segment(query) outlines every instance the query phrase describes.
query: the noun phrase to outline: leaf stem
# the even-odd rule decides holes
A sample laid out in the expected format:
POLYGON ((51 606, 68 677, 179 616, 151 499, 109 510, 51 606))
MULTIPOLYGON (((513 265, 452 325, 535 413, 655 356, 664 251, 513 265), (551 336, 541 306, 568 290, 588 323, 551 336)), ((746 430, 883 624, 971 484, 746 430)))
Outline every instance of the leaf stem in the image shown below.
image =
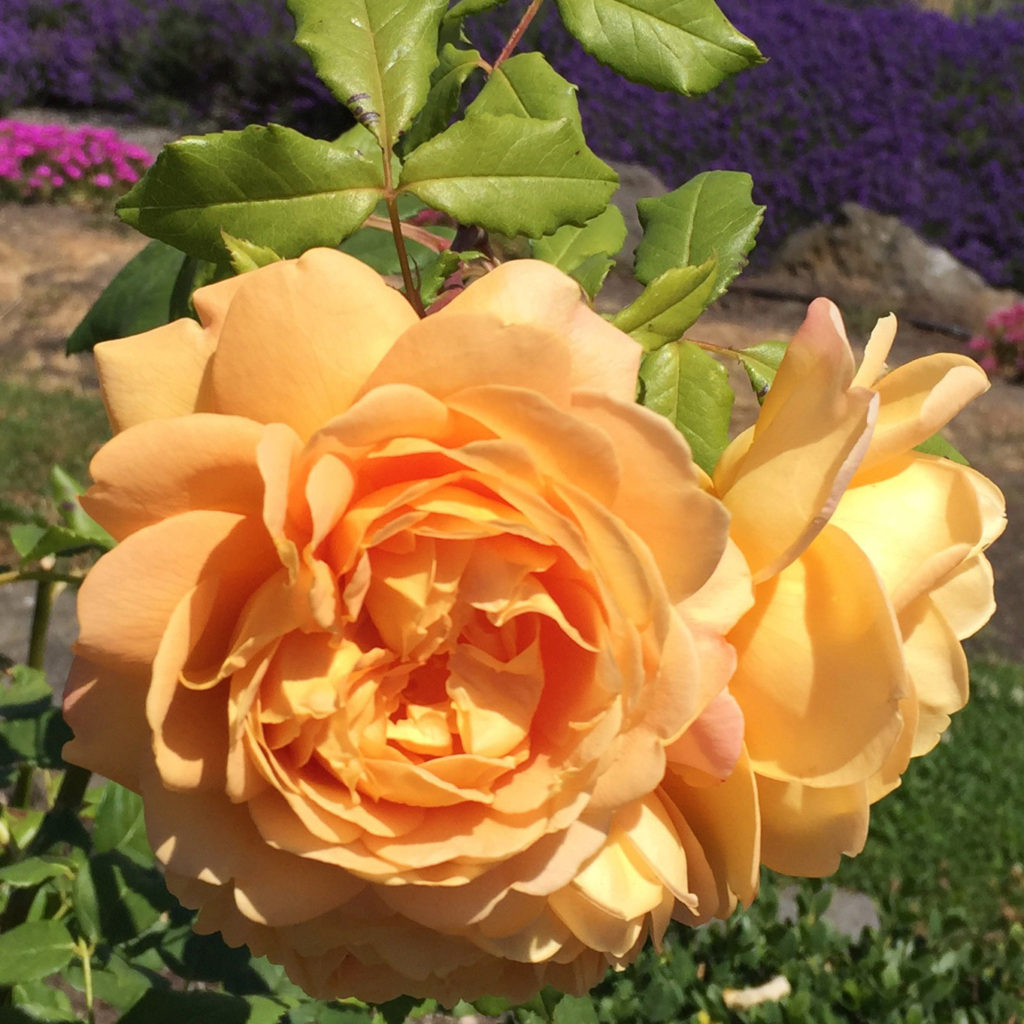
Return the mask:
POLYGON ((84 573, 57 573, 50 570, 40 569, 38 570, 11 570, 0 572, 0 585, 32 580, 39 581, 48 581, 75 586, 80 585, 84 579, 84 573))
MULTIPOLYGON (((404 237, 425 246, 438 253, 448 248, 450 244, 449 240, 433 233, 425 228, 404 222, 400 222, 401 231, 404 237)), ((364 221, 364 226, 379 230, 392 231, 392 225, 391 220, 375 215, 371 215, 364 221)))
POLYGON ((691 338, 685 339, 705 350, 740 361, 741 357, 741 350, 723 346, 719 346, 712 343, 691 338))
POLYGON ((492 65, 491 71, 499 67, 512 54, 541 7, 543 0, 531 0, 531 2, 500 53, 492 65))
POLYGON ((91 965, 92 947, 81 938, 76 944, 76 949, 82 965, 84 996, 86 1003, 88 1024, 93 1024, 95 1018, 93 985, 91 965))

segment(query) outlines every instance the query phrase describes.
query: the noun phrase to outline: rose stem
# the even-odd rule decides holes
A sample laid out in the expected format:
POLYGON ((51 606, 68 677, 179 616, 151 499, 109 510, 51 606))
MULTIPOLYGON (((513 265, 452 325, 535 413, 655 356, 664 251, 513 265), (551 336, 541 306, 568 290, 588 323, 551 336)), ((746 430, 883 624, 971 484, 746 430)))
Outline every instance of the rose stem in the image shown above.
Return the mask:
POLYGON ((492 71, 511 56, 519 42, 541 7, 543 0, 533 0, 530 4, 510 36, 504 47, 492 65, 492 71))
POLYGON ((384 195, 402 275, 407 299, 422 319, 426 314, 418 290, 413 280, 397 205, 397 198, 394 186, 392 170, 392 149, 386 135, 382 134, 379 141, 382 149, 384 184, 384 195))

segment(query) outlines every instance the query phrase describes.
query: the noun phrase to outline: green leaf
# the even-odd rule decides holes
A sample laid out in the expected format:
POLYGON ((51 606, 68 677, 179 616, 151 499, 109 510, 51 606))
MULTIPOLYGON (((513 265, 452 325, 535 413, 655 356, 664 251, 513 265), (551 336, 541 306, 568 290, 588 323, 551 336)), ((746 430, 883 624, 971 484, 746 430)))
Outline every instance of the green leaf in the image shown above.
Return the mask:
POLYGON ((566 995, 555 1005, 552 1015, 552 1024, 598 1024, 598 1017, 592 999, 587 996, 577 997, 566 995))
POLYGON ((90 863, 86 862, 75 875, 71 893, 75 917, 82 935, 92 943, 96 942, 104 932, 101 919, 101 910, 90 863))
POLYGON ((916 446, 915 450, 924 453, 939 456, 964 465, 969 465, 968 460, 944 437, 939 432, 916 446))
POLYGON ((370 1007, 355 1000, 335 1001, 329 1004, 311 1000, 301 1004, 290 1012, 287 1019, 289 1024, 378 1024, 380 1018, 370 1007))
POLYGON ((404 166, 398 187, 416 195, 431 207, 447 212, 461 223, 473 224, 514 237, 520 235, 535 237, 553 232, 565 223, 583 223, 605 209, 617 183, 617 174, 584 146, 578 129, 565 119, 553 121, 481 114, 454 125, 410 154, 404 166))
POLYGON ((706 352, 691 342, 679 341, 670 343, 644 355, 640 367, 641 404, 670 419, 687 439, 695 460, 706 472, 711 473, 729 442, 729 424, 734 397, 725 368, 706 352))
POLYGON ((615 265, 615 260, 601 254, 593 254, 587 258, 569 273, 576 280, 592 300, 600 290, 609 272, 615 265))
POLYGON ((420 291, 421 299, 425 307, 429 307, 438 296, 445 282, 458 268, 466 255, 449 249, 438 253, 435 259, 423 269, 420 291))
POLYGON ((669 341, 677 339, 694 323, 707 307, 717 276, 716 261, 712 258, 700 265, 671 268, 652 281, 640 296, 616 315, 612 321, 620 329, 630 334, 647 350, 654 350, 669 341))
POLYGON ((77 531, 63 526, 51 526, 43 528, 30 524, 19 524, 10 528, 9 534, 13 545, 24 561, 35 561, 50 555, 78 550, 84 547, 96 545, 106 549, 113 546, 114 540, 96 523, 96 536, 84 536, 77 531))
POLYGON ((234 996, 204 991, 181 992, 151 988, 129 1011, 120 1018, 119 1024, 221 1024, 247 1024, 251 1010, 245 1000, 234 996))
MULTIPOLYGON (((111 943, 127 942, 150 927, 175 904, 167 891, 161 875, 156 869, 141 866, 121 852, 112 850, 90 857, 88 870, 80 874, 89 876, 93 890, 92 903, 87 905, 87 913, 95 915, 96 919, 91 926, 111 943)), ((84 880, 80 891, 87 901, 90 897, 88 885, 84 880)), ((76 896, 76 913, 81 913, 76 896)))
POLYGON ((73 1009, 66 993, 43 980, 17 984, 11 992, 17 1008, 12 1011, 25 1016, 0 1017, 0 1024, 18 1024, 23 1021, 33 1024, 56 1024, 56 1022, 78 1022, 80 1019, 73 1009))
POLYGON ((218 263, 228 259, 221 230, 270 248, 287 259, 318 245, 333 245, 356 229, 370 214, 383 192, 383 173, 379 157, 372 159, 359 149, 339 149, 328 142, 312 139, 285 127, 272 125, 184 138, 165 147, 147 173, 116 205, 121 218, 147 235, 161 239, 202 260, 218 263))
POLYGON ((249 1008, 249 1015, 247 1019, 247 1024, 278 1024, 287 1009, 287 1004, 282 1000, 268 996, 258 995, 247 995, 243 997, 249 1008))
POLYGON ((248 240, 236 237, 222 230, 221 236, 228 253, 231 266, 237 276, 281 260, 280 256, 272 249, 266 246, 262 246, 248 240))
POLYGON ((445 21, 449 21, 461 19, 467 16, 477 14, 498 7, 508 0, 459 0, 445 15, 445 21))
POLYGON ((33 717, 0 719, 0 766, 25 762, 42 767, 65 767, 60 755, 63 744, 73 738, 57 707, 48 706, 40 713, 35 710, 42 702, 32 707, 33 717))
POLYGON ((0 882, 14 888, 28 888, 38 886, 53 878, 72 878, 74 873, 72 863, 68 858, 36 856, 0 868, 0 882))
POLYGON ((71 935, 63 924, 53 920, 41 920, 18 925, 0 935, 0 985, 11 985, 39 980, 59 971, 69 963, 74 955, 74 946, 71 935))
POLYGON ((107 782, 103 788, 101 797, 97 806, 93 831, 93 846, 97 853, 115 850, 132 855, 143 863, 152 863, 153 857, 146 835, 142 800, 138 795, 114 782, 107 782))
POLYGON ((16 665, 0 676, 0 717, 9 719, 16 718, 35 717, 52 703, 54 695, 43 671, 26 665, 16 665))
POLYGON ((114 538, 91 517, 85 511, 80 504, 79 497, 85 491, 85 487, 59 466, 53 466, 50 475, 50 491, 64 525, 84 543, 96 544, 107 550, 115 544, 114 538))
POLYGON ((678 189, 664 196, 638 200, 637 207, 644 234, 635 254, 635 274, 645 285, 671 267, 701 264, 710 257, 717 258, 717 278, 710 299, 717 298, 744 267, 762 221, 765 208, 751 201, 752 180, 748 174, 729 171, 711 171, 700 174, 678 189))
POLYGON ((350 109, 354 117, 372 131, 382 146, 391 147, 424 105, 430 85, 430 74, 437 64, 438 31, 448 0, 288 0, 288 7, 297 22, 296 43, 308 53, 319 76, 335 96, 350 109))
POLYGON ((150 242, 120 270, 69 336, 66 345, 67 355, 90 350, 98 343, 144 332, 167 323, 170 318, 170 303, 175 281, 186 258, 184 253, 160 241, 150 242))
MULTIPOLYGON (((622 214, 615 205, 609 205, 605 210, 582 226, 566 225, 560 228, 553 234, 531 242, 532 255, 536 258, 552 264, 567 273, 575 276, 575 271, 595 257, 600 257, 593 266, 607 267, 609 257, 614 257, 621 249, 626 240, 627 230, 622 214)), ((588 289, 588 294, 592 295, 597 291, 588 289)))
MULTIPOLYGON (((119 1010, 124 1010, 136 1003, 152 986, 152 978, 130 966, 117 955, 113 953, 102 968, 94 966, 91 975, 91 983, 95 997, 119 1010)), ((81 992, 85 989, 83 972, 77 965, 73 965, 64 973, 69 982, 81 992)))
POLYGON ((481 54, 475 49, 461 49, 448 42, 441 48, 438 67, 432 72, 430 89, 424 106, 410 129, 402 139, 402 151, 407 153, 445 129, 457 112, 462 88, 471 73, 480 66, 481 54))
POLYGON ((556 72, 540 53, 529 52, 516 55, 495 68, 477 97, 466 110, 466 117, 470 118, 481 114, 509 115, 547 120, 565 119, 583 131, 576 94, 576 87, 556 72))
POLYGON ((691 95, 708 91, 729 75, 763 61, 756 45, 735 29, 712 0, 557 0, 557 5, 566 27, 592 55, 628 79, 660 89, 691 95))
POLYGON ((765 399, 788 347, 788 342, 777 340, 769 340, 741 350, 737 350, 736 354, 748 377, 760 404, 765 399))

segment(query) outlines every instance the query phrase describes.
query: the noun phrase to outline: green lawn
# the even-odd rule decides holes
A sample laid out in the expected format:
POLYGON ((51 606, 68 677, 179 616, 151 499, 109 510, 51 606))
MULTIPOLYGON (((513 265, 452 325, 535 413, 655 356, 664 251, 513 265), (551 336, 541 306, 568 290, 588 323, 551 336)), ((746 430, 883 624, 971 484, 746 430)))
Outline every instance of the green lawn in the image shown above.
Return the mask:
MULTIPOLYGON (((45 513, 50 472, 53 465, 60 465, 77 479, 85 481, 89 459, 110 433, 102 403, 97 395, 83 395, 68 391, 45 391, 26 383, 0 380, 0 522, 11 519, 19 509, 45 513)), ((5 530, 0 530, 0 563, 10 561, 5 530)))

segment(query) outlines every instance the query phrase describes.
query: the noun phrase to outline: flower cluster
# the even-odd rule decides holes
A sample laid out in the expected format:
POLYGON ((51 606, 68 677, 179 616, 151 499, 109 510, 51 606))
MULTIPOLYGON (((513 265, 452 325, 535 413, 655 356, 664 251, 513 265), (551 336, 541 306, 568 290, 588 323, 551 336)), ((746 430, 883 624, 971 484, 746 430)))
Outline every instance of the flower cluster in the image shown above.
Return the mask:
POLYGON ((1018 303, 991 314, 987 319, 981 332, 970 339, 968 347, 983 368, 990 374, 1017 383, 1024 381, 1024 303, 1018 303))
POLYGON ((143 148, 126 143, 113 130, 88 127, 70 128, 53 124, 40 125, 0 119, 0 198, 21 201, 63 201, 79 203, 95 203, 123 193, 138 180, 152 161, 151 155, 143 148))
POLYGON ((350 123, 344 111, 316 76, 306 55, 290 41, 295 27, 283 0, 163 0, 142 5, 135 0, 47 0, 5 0, 0 7, 0 110, 28 104, 64 107, 109 108, 152 122, 192 124, 211 119, 223 127, 238 128, 251 121, 276 121, 327 135, 350 123))
POLYGON ((196 291, 198 316, 96 348, 105 402, 116 434, 95 458, 85 507, 120 543, 93 568, 79 595, 80 634, 64 707, 75 736, 65 756, 142 793, 149 836, 174 894, 200 912, 197 926, 278 961, 309 994, 384 1000, 406 992, 453 1002, 491 993, 523 1001, 546 983, 579 994, 663 935, 670 919, 697 924, 754 898, 761 863, 792 873, 823 875, 864 844, 870 805, 895 787, 910 758, 929 750, 967 696, 962 639, 993 612, 991 570, 982 552, 1003 528, 1003 496, 969 467, 915 450, 988 384, 966 355, 933 356, 884 373, 895 321, 879 323, 858 369, 832 304, 818 299, 790 346, 755 427, 734 440, 709 478, 669 421, 634 403, 640 346, 590 310, 574 280, 530 259, 500 265, 424 320, 369 267, 333 250, 317 250, 196 291))

